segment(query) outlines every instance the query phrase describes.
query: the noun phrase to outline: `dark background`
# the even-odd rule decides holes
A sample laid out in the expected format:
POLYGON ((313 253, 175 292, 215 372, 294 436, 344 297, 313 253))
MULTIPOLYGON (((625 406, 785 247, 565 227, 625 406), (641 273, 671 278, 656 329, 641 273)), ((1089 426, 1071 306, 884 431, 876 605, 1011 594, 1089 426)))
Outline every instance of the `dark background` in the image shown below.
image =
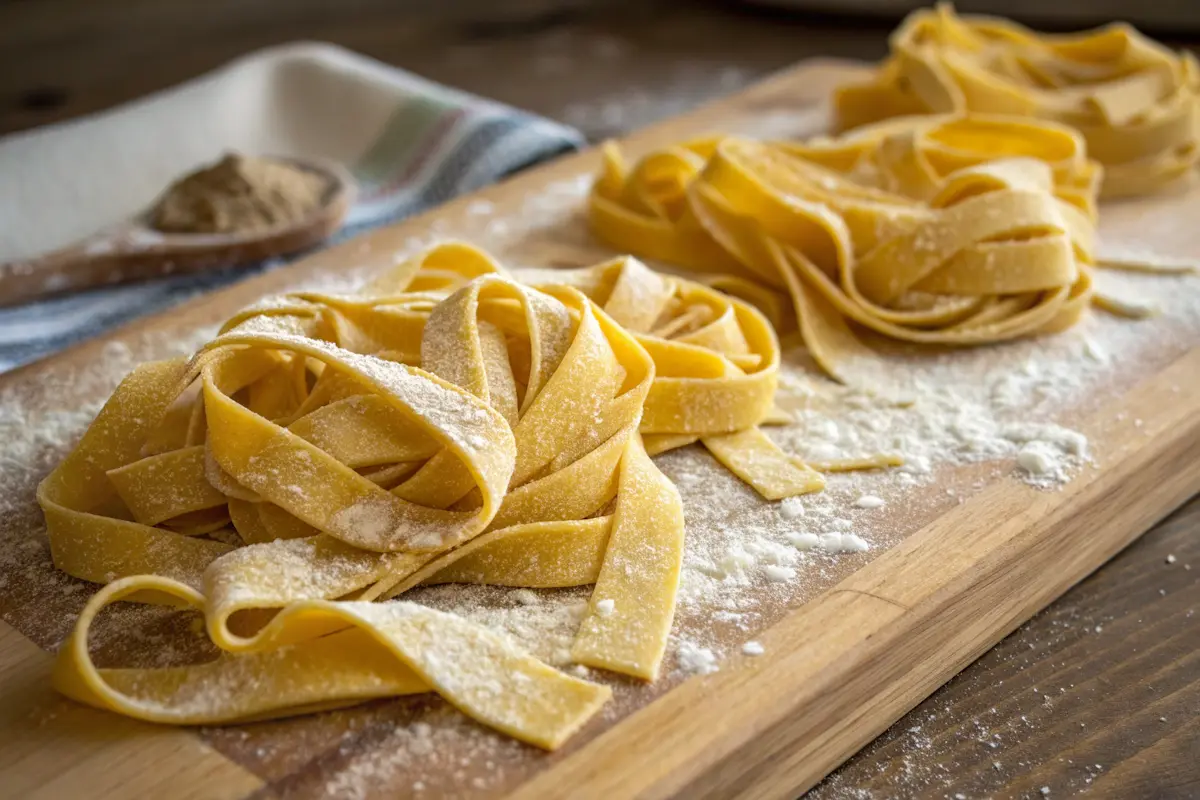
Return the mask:
MULTIPOLYGON (((306 38, 330 41, 443 82, 571 122, 598 136, 620 126, 588 117, 583 105, 603 103, 608 95, 637 88, 650 93, 663 116, 813 54, 876 59, 885 52, 887 33, 908 9, 925 4, 908 0, 763 0, 759 2, 631 0, 0 0, 0 133, 19 130, 98 110, 185 80, 253 49, 306 38)), ((958 9, 1001 12, 1052 27, 1091 25, 1119 17, 1134 20, 1166 39, 1177 40, 1200 34, 1200 0, 964 0, 958 9)), ((634 124, 645 123, 651 109, 639 109, 634 124)))

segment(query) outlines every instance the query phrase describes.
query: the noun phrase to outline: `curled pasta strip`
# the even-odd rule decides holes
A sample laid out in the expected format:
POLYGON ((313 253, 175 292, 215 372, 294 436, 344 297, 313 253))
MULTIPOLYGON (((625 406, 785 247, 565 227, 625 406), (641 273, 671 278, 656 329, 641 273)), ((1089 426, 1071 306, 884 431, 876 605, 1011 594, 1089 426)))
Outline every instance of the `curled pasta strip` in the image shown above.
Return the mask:
POLYGON ((589 207, 592 228, 601 239, 621 249, 786 292, 792 299, 800 332, 815 360, 831 375, 846 382, 873 385, 878 381, 854 371, 869 355, 848 322, 901 341, 958 345, 982 344, 1060 330, 1077 321, 1093 296, 1090 269, 1094 262, 1095 189, 1098 172, 1078 135, 1054 123, 983 116, 950 116, 891 121, 835 139, 820 139, 804 144, 771 144, 730 137, 684 144, 651 154, 630 169, 614 145, 606 146, 603 171, 594 184, 589 207))
MULTIPOLYGON (((715 457, 767 499, 774 500, 821 490, 825 479, 798 459, 782 452, 757 426, 789 419, 773 405, 779 367, 779 345, 770 323, 753 305, 699 283, 654 272, 632 257, 623 257, 590 268, 526 273, 531 280, 545 279, 579 289, 633 335, 655 361, 656 375, 648 393, 640 427, 647 450, 653 455, 700 441, 715 457)), ((754 290, 739 286, 745 292, 752 295, 754 290)))
POLYGON ((454 615, 408 602, 391 603, 299 601, 282 610, 256 637, 261 646, 248 655, 226 653, 206 664, 162 669, 97 669, 88 654, 87 635, 94 617, 108 604, 150 591, 194 610, 205 610, 205 597, 188 586, 162 577, 145 576, 112 582, 91 599, 56 663, 55 682, 60 691, 77 700, 144 720, 172 724, 205 724, 259 720, 350 705, 367 699, 435 691, 476 720, 537 746, 554 750, 608 699, 607 688, 564 675, 513 647, 506 639, 454 615))
POLYGON ((76 449, 39 487, 56 565, 75 576, 110 585, 92 600, 59 658, 56 684, 74 698, 140 718, 185 724, 235 721, 287 715, 379 696, 432 690, 484 723, 541 747, 556 748, 606 700, 608 688, 562 675, 462 619, 404 602, 372 605, 421 584, 461 581, 541 588, 595 584, 591 611, 584 618, 572 654, 577 662, 652 680, 660 667, 673 615, 684 538, 679 494, 647 457, 639 429, 656 364, 637 339, 579 290, 564 285, 537 290, 513 281, 485 255, 464 245, 445 245, 402 265, 354 295, 299 293, 264 302, 237 315, 193 359, 143 364, 122 382, 76 449), (102 607, 125 598, 180 604, 204 612, 209 636, 223 653, 216 662, 167 670, 96 670, 87 651, 87 628, 102 607))
POLYGON ((1043 36, 1007 20, 981 16, 958 17, 948 3, 912 13, 891 37, 891 55, 868 81, 840 87, 834 98, 839 126, 844 130, 894 116, 979 112, 1029 117, 1062 123, 1078 129, 1087 142, 1089 154, 1105 166, 1103 196, 1134 196, 1158 191, 1192 172, 1200 155, 1200 69, 1191 53, 1176 54, 1142 35, 1127 24, 1114 24, 1089 33, 1043 36))

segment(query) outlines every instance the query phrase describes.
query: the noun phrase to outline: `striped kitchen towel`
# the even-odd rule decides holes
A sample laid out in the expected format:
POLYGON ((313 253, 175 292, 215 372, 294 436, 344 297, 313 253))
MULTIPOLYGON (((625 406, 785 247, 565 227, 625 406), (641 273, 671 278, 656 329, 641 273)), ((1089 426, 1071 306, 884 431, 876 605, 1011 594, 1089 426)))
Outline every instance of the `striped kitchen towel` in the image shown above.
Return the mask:
MULTIPOLYGON (((0 138, 0 263, 62 247, 141 212, 175 178, 230 151, 331 160, 342 164, 357 178, 358 198, 336 240, 397 220, 494 181, 514 171, 582 145, 582 136, 568 127, 440 85, 331 45, 304 43, 262 50, 188 83, 96 116, 0 138)), ((0 373, 137 317, 281 263, 275 262, 97 290, 0 310, 0 373)))

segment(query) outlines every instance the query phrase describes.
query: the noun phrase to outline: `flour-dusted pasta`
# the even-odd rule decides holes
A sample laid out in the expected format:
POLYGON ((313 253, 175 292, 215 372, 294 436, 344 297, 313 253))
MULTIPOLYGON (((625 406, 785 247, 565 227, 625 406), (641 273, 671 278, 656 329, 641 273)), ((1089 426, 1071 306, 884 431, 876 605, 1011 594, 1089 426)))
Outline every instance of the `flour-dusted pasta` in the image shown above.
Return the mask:
MULTIPOLYGON (((733 137, 699 140, 653 152, 630 168, 615 145, 606 145, 604 165, 589 198, 590 223, 598 237, 621 249, 767 288, 790 296, 800 332, 812 356, 827 373, 848 383, 873 385, 857 368, 875 361, 848 323, 900 341, 955 345, 983 344, 1061 330, 1077 321, 1094 297, 1090 272, 1095 264, 1096 189, 1102 169, 1087 157, 1083 138, 1069 128, 1045 121, 980 115, 891 119, 836 138, 820 138, 804 143, 768 143, 733 137)), ((1112 300, 1102 299, 1105 308, 1121 310, 1112 300)))
POLYGON ((786 414, 773 406, 780 359, 778 340, 768 320, 753 305, 694 281, 657 273, 630 257, 583 269, 527 272, 528 278, 569 285, 582 291, 635 336, 656 363, 656 377, 649 391, 640 427, 647 451, 652 455, 700 441, 718 460, 770 501, 822 490, 825 478, 800 460, 781 451, 757 426, 790 421, 786 414))
POLYGON ((1005 19, 956 15, 949 4, 939 4, 936 9, 913 12, 891 37, 891 54, 870 79, 839 88, 834 99, 838 125, 844 130, 895 116, 979 112, 1037 118, 1072 126, 1086 139, 1089 154, 1105 166, 1104 197, 1135 196, 1157 191, 1191 175, 1200 156, 1200 70, 1192 53, 1174 53, 1121 22, 1084 34, 1039 34, 1005 19))
POLYGON ((374 604, 422 583, 464 581, 536 588, 596 584, 607 613, 585 617, 574 652, 577 661, 651 680, 657 674, 672 621, 683 543, 683 515, 678 493, 647 457, 639 429, 656 364, 637 339, 582 293, 566 285, 537 290, 513 280, 485 255, 466 245, 442 245, 353 295, 299 293, 267 301, 238 314, 193 359, 144 364, 123 381, 75 450, 39 487, 54 559, 69 574, 108 585, 92 599, 59 657, 56 684, 72 697, 139 718, 184 724, 238 721, 293 714, 388 695, 434 690, 477 720, 538 746, 556 748, 605 702, 609 688, 559 673, 464 619, 406 602, 374 604), (172 669, 97 669, 87 650, 87 632, 96 612, 118 599, 169 602, 204 611, 210 638, 224 652, 216 662, 172 669))

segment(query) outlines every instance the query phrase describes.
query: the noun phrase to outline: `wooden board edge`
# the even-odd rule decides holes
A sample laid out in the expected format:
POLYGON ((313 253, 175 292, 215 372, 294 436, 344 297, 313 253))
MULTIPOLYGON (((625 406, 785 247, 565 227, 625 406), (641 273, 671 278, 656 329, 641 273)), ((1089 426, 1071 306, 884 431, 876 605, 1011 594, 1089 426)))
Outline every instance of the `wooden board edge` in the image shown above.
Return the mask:
POLYGON ((158 797, 212 799, 246 797, 265 785, 261 779, 206 745, 193 732, 143 723, 74 703, 54 693, 49 679, 52 657, 10 625, 0 621, 0 770, 0 796, 37 800, 71 797, 108 798, 158 797))
POLYGON ((1082 428, 1090 437, 1104 430, 1109 446, 1093 455, 1098 463, 1057 492, 1040 491, 1014 480, 1001 480, 945 514, 758 636, 767 654, 733 661, 719 673, 690 679, 515 790, 509 798, 771 798, 794 797, 812 786, 962 669, 1200 490, 1200 411, 1178 388, 1200 385, 1200 347, 1194 349, 1088 418, 1082 428))
MULTIPOLYGON (((61 366, 69 367, 98 357, 105 342, 125 337, 142 329, 191 328, 220 323, 238 309, 271 294, 286 290, 300 271, 306 274, 333 273, 350 263, 364 270, 382 270, 393 264, 386 247, 363 253, 363 243, 382 234, 395 242, 428 228, 435 219, 464 216, 472 203, 535 190, 567 176, 584 172, 594 173, 599 167, 599 149, 591 146, 577 152, 563 155, 388 226, 365 231, 337 244, 312 252, 278 269, 260 273, 154 313, 132 319, 93 338, 75 344, 0 375, 0 389, 29 380, 35 382, 40 371, 61 366), (229 309, 213 315, 209 309, 229 309)), ((821 78, 821 72, 833 72, 844 78, 847 70, 866 70, 866 62, 830 57, 806 59, 776 72, 738 92, 708 101, 683 115, 667 118, 618 138, 620 144, 634 154, 666 142, 696 137, 698 129, 720 130, 731 102, 752 109, 761 104, 765 107, 781 94, 793 99, 797 107, 815 110, 827 101, 828 78, 821 78)))

